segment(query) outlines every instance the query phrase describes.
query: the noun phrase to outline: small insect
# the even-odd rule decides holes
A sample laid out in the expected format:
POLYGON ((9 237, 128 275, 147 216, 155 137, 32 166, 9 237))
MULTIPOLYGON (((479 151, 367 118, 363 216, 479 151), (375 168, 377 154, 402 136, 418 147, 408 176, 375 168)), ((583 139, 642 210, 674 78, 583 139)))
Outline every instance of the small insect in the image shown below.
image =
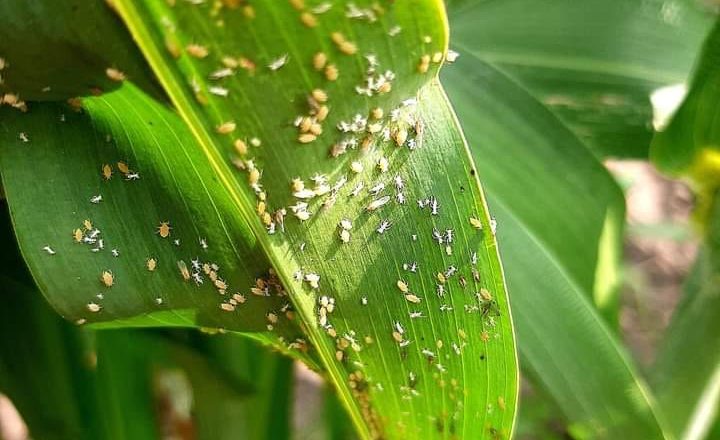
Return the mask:
POLYGON ((376 185, 368 190, 369 193, 374 196, 378 195, 385 187, 385 184, 381 182, 376 185))
POLYGON ((477 252, 473 252, 471 255, 471 263, 473 266, 477 265, 478 258, 477 256, 477 252))
POLYGON ((233 121, 228 121, 220 124, 221 125, 216 126, 216 132, 220 134, 227 134, 231 133, 235 130, 237 126, 235 122, 233 121))
POLYGON ((201 247, 203 250, 207 250, 208 249, 208 245, 206 239, 204 238, 200 238, 199 241, 199 243, 201 247))
POLYGON ((229 303, 221 303, 220 306, 221 309, 225 311, 231 312, 235 310, 235 306, 229 303))
POLYGON ((444 297, 445 293, 445 289, 443 284, 437 284, 436 287, 436 292, 438 297, 444 297))
POLYGON ((371 212, 376 210, 380 208, 389 202, 390 198, 390 196, 384 196, 371 202, 366 209, 366 210, 371 212))
POLYGON ((413 311, 409 312, 409 317, 412 319, 420 318, 424 318, 425 317, 421 311, 413 311))
POLYGON ((103 284, 107 287, 112 287, 114 284, 114 276, 112 272, 108 270, 106 270, 102 272, 100 279, 103 284))
POLYGON ((480 230, 483 228, 482 222, 478 219, 474 217, 470 217, 469 221, 472 226, 477 229, 480 230))
POLYGON ((319 283, 320 277, 318 274, 314 273, 306 273, 304 279, 305 277, 305 281, 309 283, 312 288, 316 289, 319 287, 319 283))
POLYGON ((361 299, 361 304, 363 305, 367 305, 368 303, 368 298, 364 296, 361 299))
POLYGON ((404 193, 402 192, 398 192, 396 195, 396 199, 397 203, 403 205, 406 203, 406 199, 404 193))
POLYGON ((103 250, 104 248, 104 241, 103 239, 99 239, 97 242, 97 249, 99 250, 103 250))
POLYGON ((95 313, 99 312, 102 308, 100 305, 93 302, 91 302, 86 305, 87 310, 93 313, 95 313))
POLYGON ((391 224, 389 221, 385 220, 383 220, 380 224, 376 230, 376 231, 378 234, 382 234, 391 228, 391 224))
POLYGON ((190 280, 191 276, 190 272, 186 264, 182 259, 177 262, 177 266, 183 279, 186 281, 190 280))
POLYGON ((379 171, 383 173, 388 171, 389 166, 389 162, 387 158, 383 156, 378 160, 377 165, 377 167, 379 171))
POLYGON ((192 275, 193 280, 198 286, 203 284, 204 283, 204 279, 203 278, 199 272, 193 272, 192 275))
POLYGON ((340 232, 340 240, 344 243, 348 243, 350 240, 351 236, 349 231, 345 229, 342 229, 340 232))
POLYGON ((96 195, 90 198, 90 202, 94 204, 98 204, 103 200, 102 195, 96 195))
POLYGON ((444 278, 449 278, 454 275, 457 271, 457 267, 450 265, 444 275, 446 277, 444 278))
POLYGON ((398 25, 396 25, 389 29, 388 34, 389 36, 394 37, 400 34, 402 30, 402 28, 398 25))
POLYGON ((492 234, 494 235, 496 234, 497 226, 497 222, 495 218, 491 218, 490 221, 490 226, 492 234))
POLYGON ((445 235, 445 241, 448 243, 452 243, 454 238, 454 234, 452 229, 447 229, 445 235))
POLYGON ((193 57, 201 59, 206 57, 209 53, 208 49, 201 45, 193 43, 186 46, 186 50, 189 55, 193 57))
POLYGON ((438 213, 439 205, 437 199, 433 197, 430 202, 431 212, 432 215, 437 215, 438 213))
POLYGON ((421 298, 412 293, 408 293, 405 295, 405 299, 409 302, 415 304, 417 304, 421 302, 421 298))
POLYGON ((166 238, 169 237, 172 229, 169 222, 160 222, 159 226, 157 228, 157 232, 162 238, 166 238))
POLYGON ((408 289, 407 283, 402 280, 398 280, 397 282, 397 286, 399 290, 403 293, 405 293, 409 292, 409 287, 408 289))
POLYGON ((322 52, 317 52, 313 57, 313 66, 317 71, 321 70, 326 66, 327 62, 327 58, 326 54, 322 52))
POLYGON ((112 256, 115 257, 119 257, 119 251, 116 249, 112 249, 111 252, 112 256))
POLYGON ((148 271, 155 271, 155 270, 157 266, 157 260, 154 258, 150 258, 146 260, 146 267, 148 271))
POLYGON ((359 182, 350 193, 351 196, 354 197, 358 196, 364 187, 364 186, 363 182, 359 182))
POLYGON ((155 301, 157 305, 162 305, 163 303, 163 299, 161 297, 157 297, 156 296, 155 301))
POLYGON ((112 176, 112 167, 108 164, 104 164, 102 167, 102 174, 105 180, 110 180, 112 176))
POLYGON ((288 54, 283 54, 283 55, 274 60, 269 63, 267 67, 272 71, 276 71, 284 66, 287 62, 289 58, 288 54))
POLYGON ((445 239, 441 233, 436 229, 434 228, 432 232, 433 238, 435 240, 439 243, 437 244, 443 244, 445 239))
POLYGON ((54 255, 57 253, 48 245, 47 245, 43 247, 43 250, 49 254, 50 255, 54 255))
POLYGON ((409 264, 408 263, 404 263, 403 265, 403 269, 414 273, 417 271, 417 262, 413 262, 409 264))
POLYGON ((176 246, 180 246, 181 243, 179 239, 175 239, 173 242, 174 245, 176 246))
POLYGON ((19 138, 22 142, 26 143, 29 142, 29 138, 26 132, 20 132, 19 134, 19 138))

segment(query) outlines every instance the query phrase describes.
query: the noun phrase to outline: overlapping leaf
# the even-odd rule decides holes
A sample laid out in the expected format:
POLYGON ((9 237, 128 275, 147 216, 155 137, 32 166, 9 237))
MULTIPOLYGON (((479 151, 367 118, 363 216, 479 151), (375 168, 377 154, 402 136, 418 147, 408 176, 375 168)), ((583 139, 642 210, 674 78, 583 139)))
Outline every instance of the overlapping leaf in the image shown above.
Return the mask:
POLYGON ((713 17, 709 6, 694 0, 608 1, 596 0, 577 2, 520 0, 498 1, 460 0, 451 2, 450 11, 454 47, 461 52, 475 55, 512 76, 554 112, 599 156, 646 157, 652 134, 653 109, 650 100, 651 93, 659 88, 686 81, 702 41, 712 24, 713 17))
POLYGON ((491 208, 498 221, 498 235, 508 276, 508 286, 518 334, 518 343, 523 367, 557 404, 577 430, 593 438, 662 438, 665 434, 661 419, 656 413, 652 397, 611 330, 590 301, 597 284, 617 279, 617 268, 624 208, 622 194, 608 173, 583 144, 539 103, 515 83, 471 54, 463 54, 455 64, 444 71, 443 77, 460 118, 464 121, 481 180, 485 183, 491 208), (607 241, 611 252, 603 258, 603 241, 607 241), (595 269, 604 266, 608 272, 595 269))

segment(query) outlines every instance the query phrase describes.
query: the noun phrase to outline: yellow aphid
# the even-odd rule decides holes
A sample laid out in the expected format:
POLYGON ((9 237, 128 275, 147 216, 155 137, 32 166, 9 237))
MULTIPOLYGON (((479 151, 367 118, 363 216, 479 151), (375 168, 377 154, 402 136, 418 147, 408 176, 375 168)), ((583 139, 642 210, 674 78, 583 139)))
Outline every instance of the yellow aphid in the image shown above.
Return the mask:
POLYGON ((237 153, 242 156, 246 155, 248 150, 247 144, 242 140, 238 139, 234 141, 234 146, 237 153))
POLYGON ((349 231, 345 229, 342 229, 340 232, 340 238, 343 243, 348 243, 350 240, 351 236, 349 231))
POLYGON ((505 411, 506 410, 506 406, 505 399, 501 396, 499 396, 498 399, 498 406, 501 411, 505 411))
POLYGON ((421 302, 421 299, 415 295, 411 293, 409 293, 405 295, 405 297, 407 301, 412 303, 417 304, 421 302))
POLYGON ((407 285, 404 281, 400 280, 397 281, 397 286, 400 291, 404 293, 406 293, 410 290, 409 289, 407 285))
POLYGON ((216 129, 217 133, 222 134, 228 134, 232 132, 236 129, 236 123, 232 121, 228 121, 221 124, 216 127, 216 129))
POLYGON ((355 54, 357 51, 357 46, 355 43, 348 41, 344 41, 338 45, 338 47, 343 54, 351 55, 355 54))
POLYGON ((95 303, 91 302, 86 305, 88 311, 93 312, 91 313, 96 313, 100 311, 102 307, 99 305, 95 303))
POLYGON ((102 174, 105 180, 110 180, 112 176, 112 167, 108 164, 104 164, 102 167, 102 174))
POLYGON ((483 227, 482 222, 478 219, 474 217, 470 217, 470 219, 469 220, 471 225, 477 229, 482 229, 483 227))
POLYGON ((157 229, 157 233, 163 238, 166 238, 170 236, 171 227, 169 222, 160 222, 160 223, 157 229))
POLYGON ((120 82, 125 80, 126 79, 126 75, 121 71, 115 68, 106 68, 106 73, 107 77, 113 81, 115 81, 120 82))
POLYGON ((438 281, 442 284, 445 284, 446 282, 446 278, 444 274, 440 272, 437 273, 437 277, 438 281))
POLYGON ((435 52, 432 57, 432 61, 435 63, 439 63, 442 61, 443 57, 443 53, 441 52, 435 52))
POLYGON ((175 40, 168 36, 165 40, 165 45, 166 49, 171 56, 176 59, 180 57, 181 53, 181 50, 178 44, 175 40))
POLYGON ((485 288, 481 288, 480 291, 480 295, 484 301, 492 301, 493 297, 491 293, 486 289, 485 288))
POLYGON ((248 176, 249 183, 252 185, 257 184, 260 178, 260 171, 256 168, 254 168, 249 171, 248 176))
POLYGON ((121 173, 126 174, 130 173, 130 169, 129 169, 128 165, 123 162, 117 162, 117 166, 121 173))
POLYGON ((392 87, 392 84, 389 82, 385 82, 378 88, 378 92, 381 94, 387 93, 391 91, 392 87))
POLYGON ((146 267, 148 271, 155 271, 155 270, 157 266, 157 260, 153 258, 150 258, 146 260, 146 267))
POLYGON ((190 272, 186 264, 182 259, 177 262, 177 266, 183 279, 186 281, 190 280, 191 276, 190 272))
POLYGON ((397 342, 399 343, 403 342, 403 338, 404 339, 402 334, 396 331, 393 331, 392 334, 393 339, 397 342))
POLYGON ((317 70, 321 70, 326 66, 327 62, 327 56, 322 52, 317 52, 313 57, 313 67, 317 70))
POLYGON ((114 277, 113 272, 105 270, 107 271, 103 271, 100 278, 102 283, 106 286, 109 287, 113 286, 114 282, 114 277))
POLYGON ((378 108, 374 108, 371 112, 371 117, 378 120, 382 118, 384 113, 382 108, 376 107, 378 108))
POLYGON ((298 141, 303 144, 312 142, 316 140, 317 136, 311 133, 303 133, 298 136, 298 141))
POLYGON ((206 57, 209 53, 208 49, 201 45, 192 43, 185 47, 188 54, 196 58, 202 59, 206 57))
POLYGON ((338 79, 339 75, 339 72, 337 67, 333 64, 329 64, 325 69, 325 75, 326 79, 330 81, 334 81, 338 79))
POLYGON ((256 209, 258 214, 261 215, 265 213, 266 211, 266 203, 262 201, 259 201, 257 204, 256 209))
POLYGON ((261 215, 261 218, 264 225, 269 226, 272 224, 272 217, 270 213, 266 212, 261 215))
POLYGON ((324 105, 323 105, 318 108, 316 116, 316 119, 321 122, 325 120, 329 114, 329 110, 328 106, 324 105))
POLYGON ((227 285, 224 281, 220 279, 216 279, 215 281, 214 279, 214 285, 220 290, 225 290, 227 289, 227 285))
POLYGON ((378 160, 377 165, 377 167, 380 172, 387 172, 389 168, 389 163, 388 159, 383 156, 378 160))
POLYGON ((312 119, 309 117, 304 117, 300 120, 300 124, 298 126, 299 130, 303 133, 308 132, 310 129, 313 123, 312 119))
POLYGON ((303 12, 300 16, 301 22, 306 26, 310 28, 317 26, 317 17, 313 14, 309 12, 303 12))
POLYGON ((272 324, 276 324, 278 321, 278 317, 275 313, 269 312, 266 316, 267 320, 272 324))
POLYGON ((335 354, 335 357, 338 362, 342 362, 344 358, 344 352, 340 350, 337 350, 335 354))
POLYGON ((429 67, 430 60, 430 56, 426 54, 426 55, 421 56, 420 61, 417 67, 419 73, 425 73, 428 71, 429 67))
POLYGON ((221 63, 226 67, 232 69, 236 69, 239 65, 238 61, 234 58, 229 56, 226 56, 221 59, 221 63))
POLYGON ((83 221, 83 225, 86 230, 89 231, 93 229, 93 227, 92 222, 88 219, 87 219, 83 221))
POLYGON ((312 134, 316 136, 320 136, 318 135, 322 134, 322 126, 318 123, 314 123, 310 125, 309 130, 308 130, 310 134, 312 134))
POLYGON ((304 181, 298 178, 294 178, 291 183, 291 187, 294 193, 295 192, 299 192, 304 190, 305 186, 304 181))
POLYGON ((83 234, 82 230, 78 228, 73 231, 73 237, 76 242, 81 242, 83 238, 83 234))
POLYGON ((328 98, 327 94, 324 90, 320 89, 315 89, 311 92, 312 96, 317 102, 322 103, 326 102, 328 98))
POLYGON ((233 304, 225 303, 221 303, 220 306, 221 309, 225 311, 231 312, 235 310, 235 306, 231 305, 233 304))
POLYGON ((408 133, 406 129, 404 128, 397 128, 393 134, 393 138, 397 146, 403 146, 405 143, 407 139, 408 133))
POLYGON ((243 295, 239 293, 235 293, 234 295, 233 293, 233 298, 237 303, 242 304, 246 302, 246 297, 243 295))
POLYGON ((304 0, 289 0, 291 6, 297 10, 302 10, 305 8, 305 4, 304 0))

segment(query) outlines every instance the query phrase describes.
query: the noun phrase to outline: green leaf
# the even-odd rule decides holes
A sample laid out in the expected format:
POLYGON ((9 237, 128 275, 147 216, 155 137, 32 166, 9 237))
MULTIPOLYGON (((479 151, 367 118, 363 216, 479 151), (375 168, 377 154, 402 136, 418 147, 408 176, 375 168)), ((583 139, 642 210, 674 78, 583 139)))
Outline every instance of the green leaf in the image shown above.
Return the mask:
POLYGON ((118 87, 121 83, 110 78, 106 71, 110 67, 121 72, 138 86, 158 97, 163 96, 141 55, 134 46, 121 21, 103 1, 66 0, 61 2, 28 2, 21 0, 7 0, 0 3, 0 15, 3 19, 3 25, 0 31, 0 56, 3 60, 4 68, 0 68, 0 97, 5 93, 17 94, 22 101, 43 101, 60 100, 112 90, 118 87))
POLYGON ((677 437, 685 439, 701 439, 705 437, 717 415, 720 402, 720 205, 720 197, 716 194, 714 206, 703 247, 693 270, 687 281, 682 301, 675 311, 670 325, 666 331, 655 363, 652 369, 652 384, 658 397, 658 401, 668 418, 670 426, 677 437))
POLYGON ((720 98, 720 70, 718 62, 720 58, 720 21, 708 37, 704 45, 700 61, 696 69, 690 91, 668 126, 654 138, 651 151, 651 160, 661 171, 674 175, 686 175, 694 180, 701 198, 700 213, 707 213, 714 193, 720 184, 720 125, 717 120, 720 108, 717 103, 720 98))
POLYGON ((254 11, 198 5, 118 2, 118 9, 169 95, 198 138, 223 184, 229 189, 289 291, 310 337, 362 436, 494 435, 511 433, 517 381, 512 336, 497 253, 477 181, 471 175, 472 166, 442 92, 431 82, 434 64, 425 75, 417 73, 422 55, 442 54, 446 46, 443 10, 437 2, 427 1, 416 5, 396 4, 372 13, 378 21, 349 19, 339 4, 319 16, 274 2, 253 3, 254 11), (398 139, 413 132, 416 118, 426 127, 416 152, 376 138, 364 156, 352 150, 337 159, 327 157, 332 145, 343 138, 333 127, 356 114, 367 115, 374 106, 406 113, 405 119, 381 121, 398 139), (326 88, 331 113, 319 139, 304 146, 292 121, 313 109, 305 98, 317 87, 326 88), (290 209, 299 202, 290 189, 292 178, 308 179, 316 173, 327 175, 336 193, 309 201, 312 219, 302 224, 290 209), (220 82, 228 91, 228 97, 211 96, 209 89, 224 57, 248 56, 257 66, 254 75, 242 70, 220 82), (244 167, 261 171, 263 189, 249 187, 256 179, 255 171, 234 171, 229 164, 235 139, 259 137, 263 145, 251 151, 254 161, 244 167), (379 64, 372 78, 389 68, 395 73, 391 91, 376 84, 373 98, 358 95, 355 88, 367 81, 367 62, 359 54, 374 53, 379 64), (268 235, 252 208, 266 194, 268 210, 286 209, 285 232, 268 235), (339 71, 339 77, 312 71, 313 55, 322 50, 339 71), (457 233, 450 251, 432 241, 432 226, 457 233), (354 198, 347 193, 362 179, 369 188, 383 182, 388 187, 375 198, 365 192, 354 198), (410 203, 429 196, 444 206, 438 218, 410 203), (297 270, 321 276, 318 290, 292 279, 297 270), (393 176, 404 178, 407 204, 394 203, 393 176), (341 187, 352 159, 360 160, 366 170, 341 187), (485 286, 497 300, 500 316, 495 318, 494 306, 472 294, 485 286), (345 217, 353 222, 349 244, 341 243, 338 224, 345 217), (445 298, 436 297, 437 272, 448 272, 445 298), (174 40, 180 49, 194 43, 189 53, 168 53, 165 42, 174 40), (480 281, 473 280, 470 253, 477 251, 480 281), (374 169, 381 156, 387 156, 389 170, 385 174, 374 169), (401 101, 418 96, 417 116, 412 105, 402 105, 401 101), (486 234, 470 225, 470 216, 480 220, 486 234), (404 294, 397 288, 402 278, 414 294, 404 294), (402 269, 415 260, 420 268, 417 274, 402 269), (397 24, 403 31, 393 39, 386 33, 397 24), (222 134, 230 130, 229 120, 238 125, 231 135, 222 134), (391 229, 383 233, 382 221, 392 222, 391 229), (426 317, 410 319, 414 310, 426 317), (409 400, 414 410, 404 412, 409 400), (458 393, 465 390, 461 405, 458 393), (335 307, 324 307, 332 299, 335 307), (462 362, 466 358, 482 362, 462 362))
MULTIPOLYGON (((265 322, 267 315, 252 307, 218 315, 219 298, 211 287, 203 291, 183 282, 176 268, 162 279, 164 287, 171 316, 137 317, 157 308, 154 291, 138 290, 148 275, 142 268, 149 249, 176 263, 180 252, 198 253, 196 226, 212 246, 230 241, 242 249, 255 247, 253 255, 231 261, 226 248, 216 250, 239 279, 268 271, 257 251, 262 249, 286 286, 309 337, 362 437, 484 437, 511 435, 517 391, 517 365, 509 311, 495 241, 471 160, 445 97, 433 79, 438 64, 430 61, 427 74, 417 73, 422 57, 445 52, 445 13, 436 1, 391 5, 372 23, 347 18, 339 3, 326 13, 316 15, 318 28, 307 29, 291 6, 267 2, 237 9, 178 3, 174 9, 159 1, 143 5, 117 2, 132 32, 207 157, 199 159, 191 138, 175 128, 167 111, 155 116, 158 106, 128 85, 113 94, 86 100, 86 116, 74 116, 72 123, 79 126, 82 119, 114 134, 106 150, 100 150, 103 134, 89 141, 79 135, 84 128, 44 137, 37 122, 25 131, 47 155, 50 145, 83 148, 56 161, 55 170, 35 170, 68 183, 87 171, 83 183, 60 185, 45 204, 69 203, 55 218, 70 225, 81 221, 89 207, 85 191, 110 182, 120 197, 102 220, 120 245, 141 249, 145 255, 128 255, 135 272, 118 261, 88 254, 77 257, 85 265, 68 264, 79 250, 70 238, 31 225, 37 200, 19 188, 32 177, 20 170, 47 160, 24 155, 18 133, 29 118, 4 119, 3 175, 20 240, 34 274, 47 296, 78 316, 89 319, 84 307, 102 285, 87 273, 77 284, 80 294, 60 293, 60 280, 69 271, 94 273, 112 262, 117 269, 115 285, 106 291, 103 307, 111 325, 165 324, 237 326, 265 322), (327 158, 331 145, 341 139, 332 127, 358 113, 366 116, 373 107, 382 107, 386 116, 380 122, 398 140, 404 133, 424 145, 412 152, 377 137, 365 155, 351 149, 339 159, 327 158), (290 181, 297 176, 307 180, 316 172, 328 175, 332 185, 347 173, 350 181, 339 191, 335 207, 321 208, 330 197, 318 197, 309 203, 314 218, 303 224, 292 215, 290 181), (317 86, 327 90, 331 112, 320 140, 300 146, 294 116, 309 112, 306 96, 317 86), (366 61, 359 54, 376 53, 381 71, 394 70, 393 90, 369 98, 355 94, 355 86, 366 81, 366 61), (270 236, 257 218, 257 193, 248 186, 249 157, 261 172, 268 213, 287 206, 284 229, 275 215, 275 234, 270 236), (223 56, 250 58, 256 67, 253 73, 240 69, 217 83, 228 90, 228 100, 210 92, 207 76, 221 68, 223 56), (137 182, 99 180, 99 165, 125 159, 144 176, 137 182), (152 233, 159 222, 168 220, 190 250, 179 249, 152 233), (312 56, 322 49, 341 73, 337 82, 327 82, 332 73, 312 71, 312 56), (355 56, 343 55, 330 40, 330 31, 340 31, 361 48, 355 56), (319 291, 292 280, 295 271, 320 274, 319 291), (238 158, 234 140, 250 141, 254 136, 262 140, 262 147, 252 146, 248 157, 238 158), (432 237, 433 227, 454 232, 453 246, 439 246, 432 237), (327 326, 318 325, 324 296, 336 300, 327 326), (182 51, 193 43, 207 45, 210 55, 200 61, 182 51), (342 218, 352 219, 351 241, 341 244, 338 225, 342 218), (395 201, 394 176, 404 179, 406 206, 395 201), (65 252, 51 256, 40 252, 50 237, 65 252), (236 236, 213 241, 212 234, 219 234, 219 217, 236 236), (436 297, 437 273, 448 272, 444 297, 436 297), (237 128, 232 137, 215 133, 215 128, 233 120, 237 128), (431 215, 432 207, 417 208, 416 200, 438 199, 439 215, 431 215), (33 259, 56 257, 61 267, 46 275, 46 261, 32 263, 33 259), (265 66, 288 52, 288 64, 275 72, 265 66), (368 186, 358 197, 348 198, 351 187, 361 180, 368 186), (366 189, 381 181, 387 185, 383 193, 371 198, 366 189), (380 174, 374 166, 383 154, 389 159, 388 171, 380 174), (356 176, 348 170, 352 160, 362 161, 365 171, 356 176), (392 199, 382 207, 366 209, 385 194, 392 199), (375 231, 384 218, 393 224, 384 234, 375 231), (413 296, 398 291, 400 278, 407 282, 413 296), (404 117, 392 122, 387 115, 397 107, 404 117), (187 192, 193 193, 188 209, 178 203, 187 192), (140 181, 150 187, 124 197, 140 181), (403 29, 395 38, 386 35, 397 23, 403 29), (181 49, 178 63, 164 48, 181 49), (58 279, 54 296, 45 277, 58 279), (116 148, 127 155, 120 158, 108 158, 116 148), (417 261, 417 274, 402 268, 417 261), (403 100, 416 97, 418 105, 402 105, 403 100), (233 169, 232 162, 245 166, 245 171, 233 169), (217 214, 208 197, 217 198, 217 214), (119 293, 123 279, 129 290, 119 293), (148 129, 147 118, 158 122, 148 129), (138 212, 126 215, 132 205, 138 212)), ((101 312, 89 318, 106 319, 101 312)))
POLYGON ((453 34, 452 46, 462 54, 475 55, 512 76, 555 113, 599 156, 646 157, 652 134, 653 109, 649 97, 658 88, 686 81, 698 49, 713 20, 708 8, 694 0, 665 1, 659 0, 642 1, 638 0, 609 2, 601 0, 591 0, 582 2, 519 0, 493 1, 466 0, 451 2, 450 17, 453 34))
POLYGON ((598 245, 604 235, 610 234, 609 244, 615 249, 609 269, 617 271, 624 208, 622 194, 610 175, 585 147, 546 109, 518 85, 474 56, 461 57, 443 76, 451 97, 465 126, 480 177, 486 187, 490 206, 498 221, 498 238, 505 264, 523 368, 555 401, 568 419, 591 438, 663 438, 666 434, 652 398, 617 338, 590 302, 596 284, 618 275, 594 271, 603 257, 598 245))
MULTIPOLYGON (((113 326, 204 326, 256 332, 266 330, 268 313, 282 309, 288 301, 272 286, 265 297, 250 293, 258 278, 265 277, 271 265, 256 253, 253 239, 224 191, 215 181, 209 165, 178 116, 129 84, 117 92, 85 100, 85 111, 79 114, 63 104, 36 104, 27 115, 6 108, 3 112, 0 163, 20 247, 34 277, 51 304, 67 319, 113 326), (218 277, 229 286, 224 297, 204 267, 194 271, 192 260, 219 266, 218 277), (219 307, 237 292, 248 301, 231 314, 219 307), (119 170, 117 163, 122 161, 138 174, 139 180, 131 180, 119 170), (156 231, 163 221, 170 221, 170 235, 164 239, 156 231), (181 275, 181 266, 198 275, 201 285, 181 275), (36 184, 38 174, 53 183, 52 190, 36 184), (101 277, 104 272, 112 273, 112 287, 106 286, 101 277), (113 174, 108 181, 102 175, 104 165, 112 166, 113 174), (80 228, 83 240, 94 241, 77 243, 72 234, 80 228), (18 140, 19 131, 27 132, 29 143, 18 140), (49 230, 46 217, 56 219, 49 230), (149 270, 149 259, 156 261, 154 270, 149 270), (90 201, 96 195, 103 198, 97 204, 90 201), (91 231, 84 226, 85 219, 92 223, 91 231), (37 206, 44 207, 39 216, 37 206), (36 173, 26 173, 33 167, 36 173)), ((276 334, 258 333, 255 337, 268 343, 282 335, 289 344, 302 335, 293 322, 284 320, 275 325, 276 334)))

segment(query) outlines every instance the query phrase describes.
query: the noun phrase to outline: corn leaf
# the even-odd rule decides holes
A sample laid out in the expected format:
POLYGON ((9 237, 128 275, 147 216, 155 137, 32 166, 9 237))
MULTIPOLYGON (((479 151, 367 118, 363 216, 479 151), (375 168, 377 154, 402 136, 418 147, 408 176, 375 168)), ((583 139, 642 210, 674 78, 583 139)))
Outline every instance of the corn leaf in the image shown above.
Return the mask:
MULTIPOLYGON (((307 346, 283 335, 283 326, 294 330, 281 299, 261 312, 249 303, 220 306, 231 295, 217 296, 217 285, 200 287, 185 281, 176 264, 204 251, 200 238, 206 238, 213 260, 221 258, 230 287, 227 294, 251 289, 244 281, 268 272, 263 258, 242 253, 231 262, 226 243, 265 254, 288 292, 307 336, 363 437, 494 437, 511 435, 517 391, 517 367, 509 310, 493 232, 473 166, 451 110, 434 77, 447 45, 444 12, 438 2, 426 1, 416 5, 398 4, 379 8, 309 5, 301 11, 275 2, 227 6, 115 2, 142 51, 200 145, 195 151, 188 136, 175 134, 168 114, 156 115, 158 105, 128 84, 113 94, 86 100, 85 115, 73 115, 73 124, 101 124, 99 132, 112 132, 108 150, 100 150, 102 135, 89 142, 76 132, 71 142, 40 134, 40 122, 22 132, 27 115, 4 121, 2 172, 19 239, 27 260, 59 257, 52 276, 44 263, 29 263, 46 296, 69 317, 119 325, 157 323, 217 326, 246 331, 272 327, 275 340, 292 349, 307 346), (99 188, 101 165, 123 160, 104 156, 118 150, 135 153, 124 160, 142 174, 140 180, 126 181, 129 173, 116 172, 112 194, 132 191, 132 183, 146 183, 148 188, 123 199, 102 217, 104 231, 127 250, 128 264, 107 253, 85 265, 72 264, 62 256, 93 250, 73 245, 71 232, 40 230, 29 223, 31 198, 20 190, 20 164, 37 163, 39 159, 24 161, 23 138, 41 144, 90 146, 96 153, 68 155, 51 174, 88 172, 81 183, 57 199, 75 205, 58 216, 58 223, 83 222, 87 208, 87 179, 99 188), (160 280, 172 283, 160 305, 154 289, 135 289, 147 280, 146 259, 155 252, 176 266, 160 280), (322 136, 312 123, 305 134, 315 132, 317 139, 299 135, 294 119, 303 114, 317 124, 324 93, 315 91, 312 102, 306 99, 316 87, 329 95, 328 114, 322 136), (61 277, 81 273, 80 294, 61 292, 44 278, 61 277), (167 152, 141 161, 131 146, 137 143, 167 152), (156 120, 166 127, 160 141, 153 140, 157 126, 125 120, 133 111, 139 120, 156 120), (304 180, 311 195, 289 186, 295 176, 304 180), (318 51, 329 57, 320 73, 313 69, 318 51), (113 271, 112 288, 98 278, 106 266, 113 271), (42 249, 48 239, 63 252, 52 255, 42 249), (219 237, 221 220, 236 237, 219 237), (102 309, 87 305, 102 290, 102 309), (191 190, 195 195, 186 206, 175 203, 191 190), (328 190, 320 178, 309 184, 315 173, 327 176, 328 190), (361 181, 366 185, 355 198, 351 194, 361 181), (173 228, 168 238, 162 223, 167 220, 173 228), (135 203, 137 215, 122 215, 135 203), (153 203, 133 200, 144 193, 153 203), (75 166, 76 160, 89 160, 93 165, 75 166), (311 197, 307 209, 298 202, 311 197), (203 161, 191 152, 205 152, 203 161)), ((57 114, 45 109, 45 126, 57 114)), ((263 305, 276 298, 257 298, 263 305)))
MULTIPOLYGON (((463 54, 454 65, 444 70, 443 78, 460 117, 464 121, 480 177, 486 188, 491 209, 498 219, 498 235, 507 272, 508 288, 513 309, 523 370, 551 396, 578 433, 591 438, 663 438, 667 433, 652 397, 614 332, 592 304, 593 291, 607 292, 601 284, 617 279, 624 212, 623 194, 606 170, 577 138, 540 103, 509 78, 471 54, 463 54), (610 247, 603 250, 603 241, 610 247)), ((607 297, 595 296, 599 306, 607 306, 607 297)))
POLYGON ((649 96, 657 89, 687 81, 697 52, 714 21, 710 6, 694 0, 664 1, 614 1, 592 0, 579 2, 520 0, 498 1, 461 0, 451 2, 449 9, 453 36, 452 47, 461 52, 475 55, 516 79, 559 117, 600 157, 610 156, 646 158, 653 133, 653 107, 649 96))

